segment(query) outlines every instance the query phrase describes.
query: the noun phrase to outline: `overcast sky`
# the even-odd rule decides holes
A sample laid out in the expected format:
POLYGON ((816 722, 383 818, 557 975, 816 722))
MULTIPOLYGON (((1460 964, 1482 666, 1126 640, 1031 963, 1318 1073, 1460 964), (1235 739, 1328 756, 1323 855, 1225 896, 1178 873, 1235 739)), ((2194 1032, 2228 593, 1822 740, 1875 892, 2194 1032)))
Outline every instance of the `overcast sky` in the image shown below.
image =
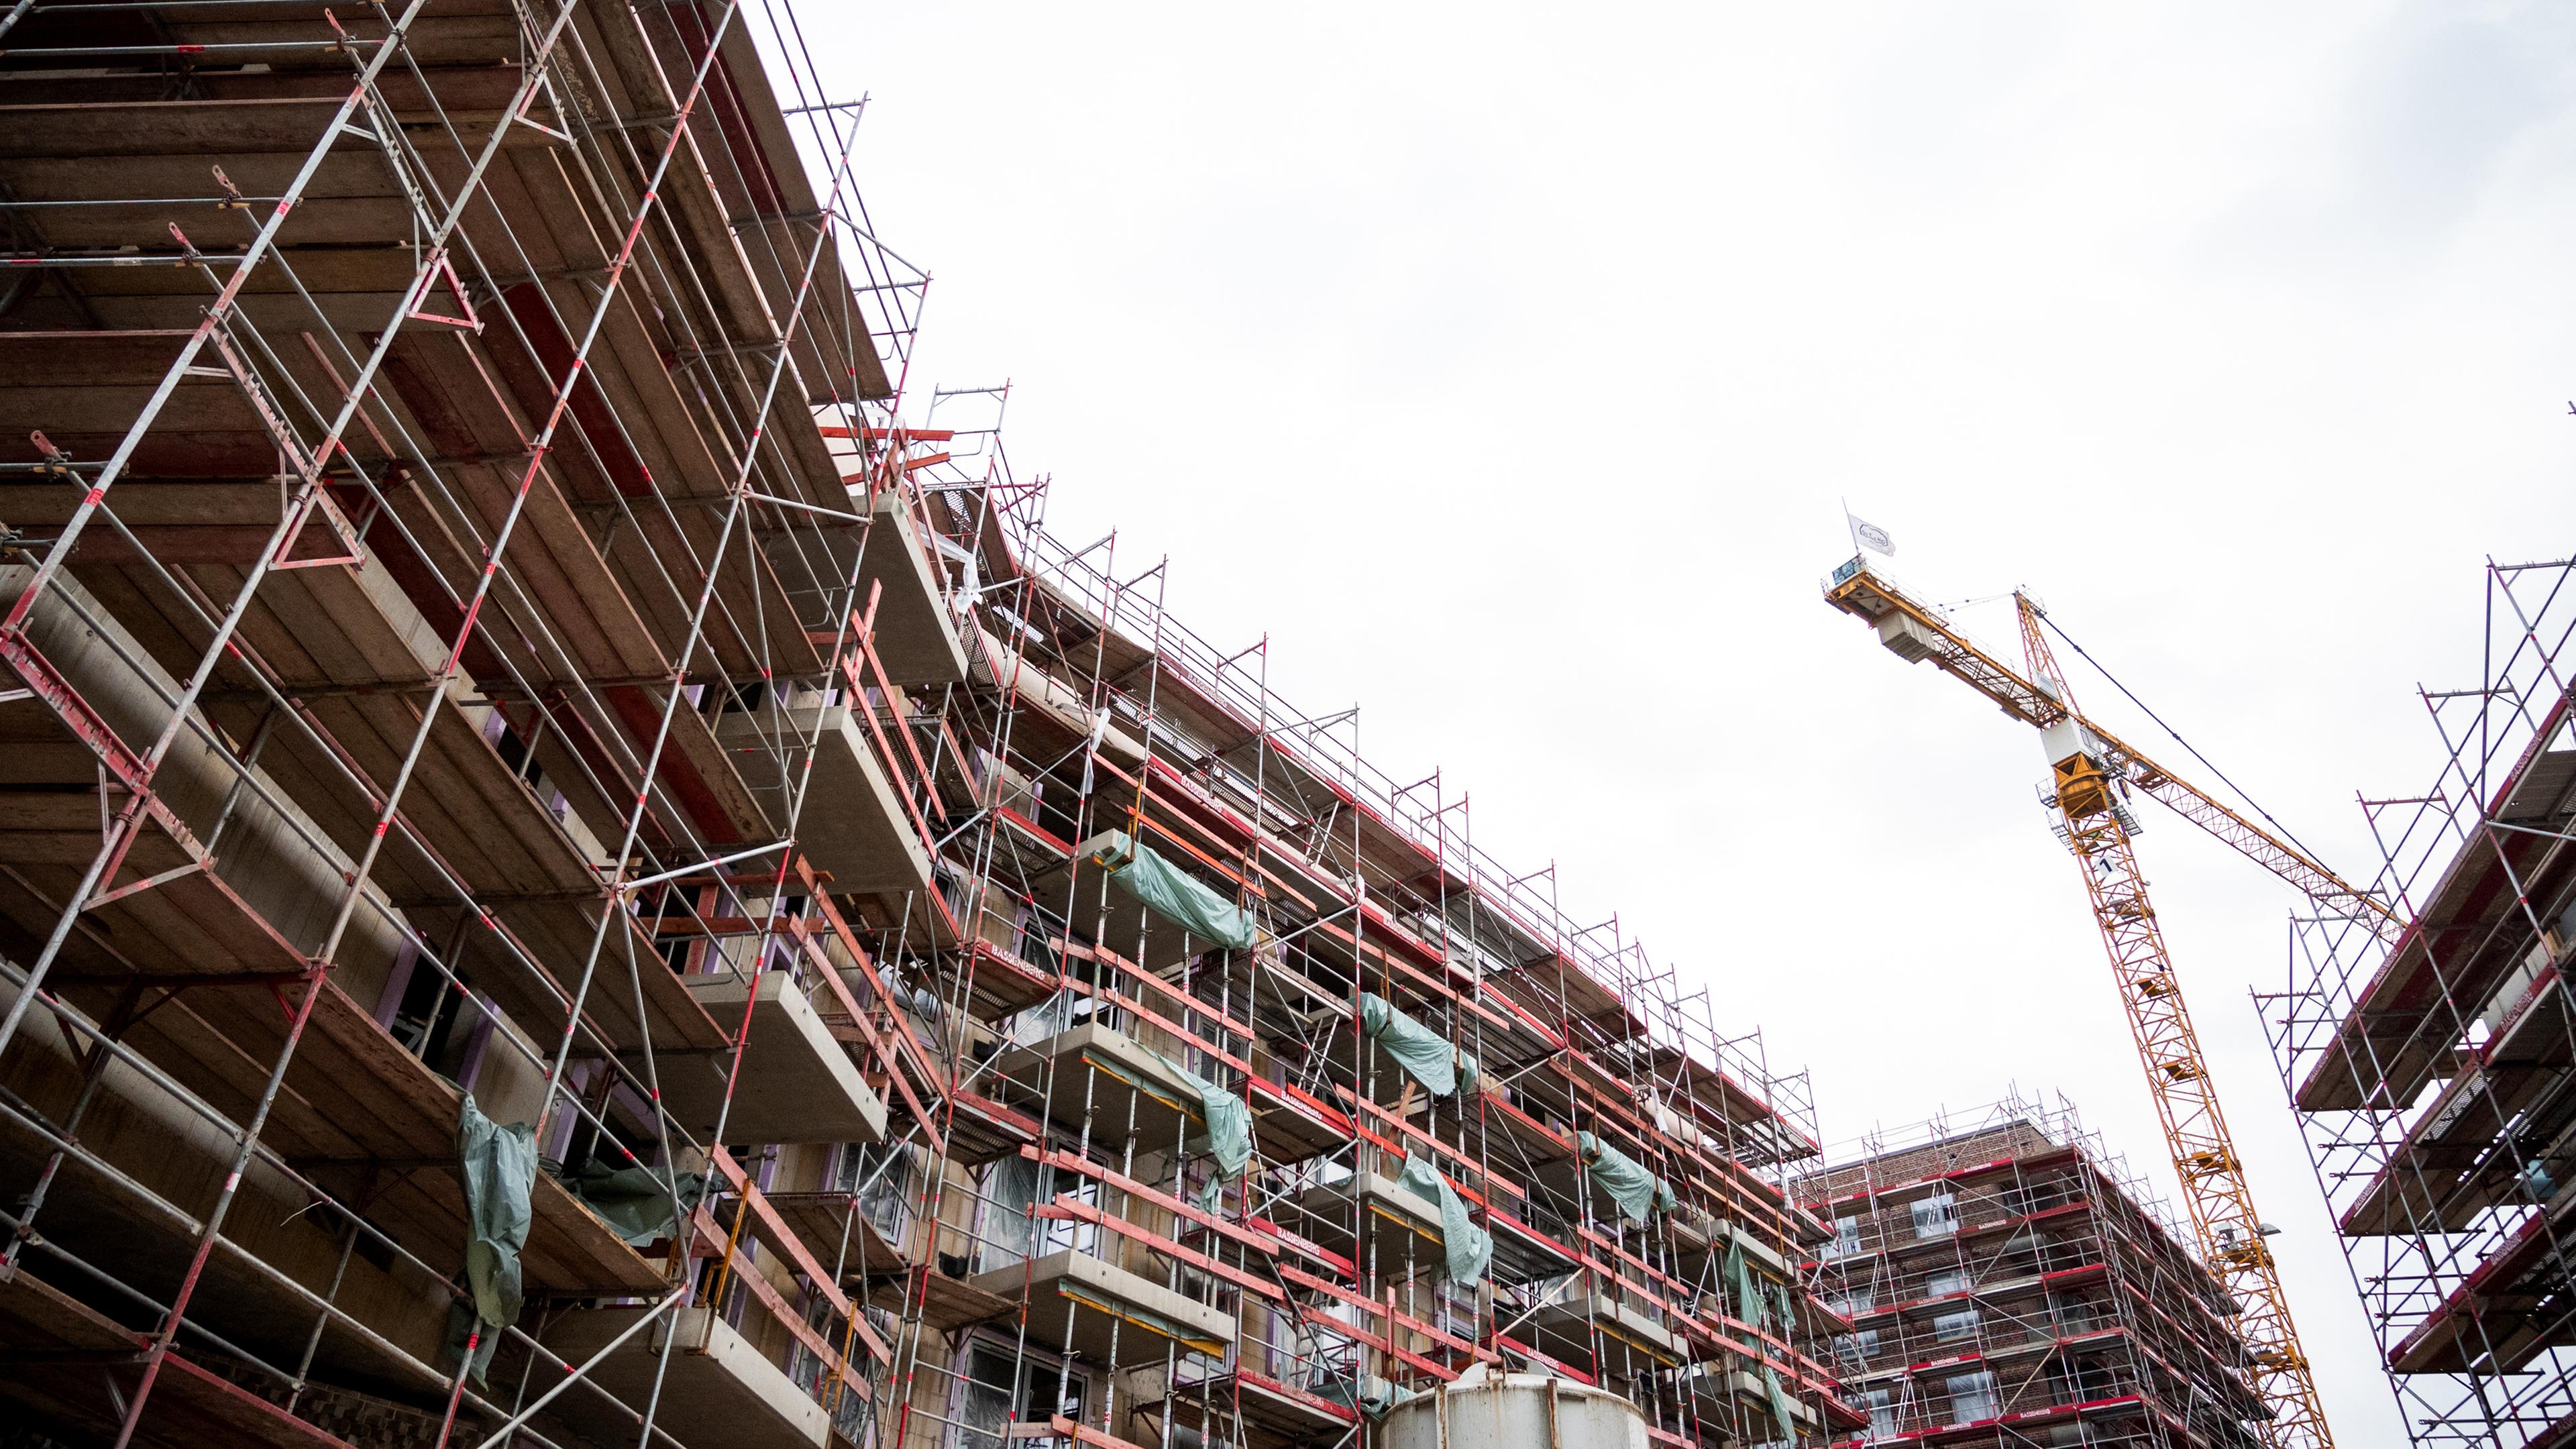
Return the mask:
MULTIPOLYGON (((844 90, 870 92, 860 175, 881 232, 935 275, 914 388, 1013 382, 1008 439, 1021 475, 1052 474, 1051 523, 1079 543, 1116 527, 1122 573, 1169 555, 1172 607, 1219 644, 1270 638, 1272 683, 1313 714, 1360 704, 1359 742, 1399 779, 1439 769, 1471 798, 1476 840, 1524 870, 1555 860, 1570 913, 1608 916, 1718 994, 1729 1024, 1764 1027, 1774 1063, 1809 1066, 1829 1140, 2024 1091, 2062 1091, 2141 1166, 2159 1158, 2153 1120, 2075 870, 2032 797, 2041 762, 2031 733, 1818 602, 1820 579, 1849 554, 1838 498, 1895 535, 1897 576, 1942 601, 2031 587, 2075 637, 2341 868, 2375 867, 2354 796, 2420 793, 2439 759, 2413 688, 2474 684, 2482 560, 2576 550, 2570 245, 2576 224, 2576 10, 2344 3, 2299 6, 1501 7, 807 6, 804 18, 844 90)), ((2288 889, 2166 816, 2140 848, 2246 1156, 2343 1444, 2391 1447, 2403 1436, 2246 994, 2282 982, 2288 889)), ((2078 675, 2086 708, 2151 739, 2134 710, 2078 675)), ((1962 622, 2008 647, 2009 604, 1985 604, 1962 622)))

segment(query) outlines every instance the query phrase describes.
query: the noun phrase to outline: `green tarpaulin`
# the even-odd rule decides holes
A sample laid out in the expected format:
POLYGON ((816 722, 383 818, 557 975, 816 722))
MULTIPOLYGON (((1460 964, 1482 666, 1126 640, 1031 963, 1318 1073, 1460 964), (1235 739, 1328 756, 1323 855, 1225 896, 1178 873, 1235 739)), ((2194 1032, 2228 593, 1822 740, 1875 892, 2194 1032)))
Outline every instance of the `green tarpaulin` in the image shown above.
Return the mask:
POLYGON ((1413 1391, 1373 1375, 1364 1375, 1357 1389, 1348 1373, 1339 1373, 1320 1381, 1313 1389, 1314 1395, 1331 1402, 1350 1405, 1373 1420, 1380 1419, 1396 1405, 1414 1397, 1413 1391))
POLYGON ((1111 883, 1161 917, 1185 929, 1192 937, 1229 949, 1249 949, 1257 939, 1252 918, 1210 888, 1182 872, 1148 846, 1141 845, 1122 832, 1111 832, 1103 847, 1093 852, 1093 859, 1109 870, 1111 883))
MULTIPOLYGON (((1737 1316, 1758 1333, 1769 1327, 1776 1311, 1779 1332, 1786 1337, 1795 1330, 1794 1300, 1787 1285, 1767 1283, 1754 1272, 1730 1226, 1729 1245, 1721 1269, 1733 1298, 1737 1316)), ((1762 1369, 1766 1396, 1783 1439, 1796 1437, 1792 1404, 1774 1368, 1766 1363, 1762 1369)))
POLYGON ((1775 1370, 1766 1364, 1763 1371, 1767 1394, 1777 1426, 1784 1440, 1793 1440, 1795 1436, 1794 1416, 1791 1402, 1775 1370))
POLYGON ((1767 1304, 1752 1275, 1746 1257, 1730 1232, 1729 1245, 1723 1260, 1722 1268, 1726 1286, 1730 1291, 1736 1316, 1757 1331, 1765 1327, 1767 1304))
POLYGON ((1359 1022, 1362 1033, 1378 1041, 1408 1074, 1435 1097, 1474 1092, 1478 1072, 1473 1057, 1455 1048, 1444 1038, 1373 993, 1361 993, 1359 1022))
MULTIPOLYGON (((470 1366, 478 1382, 488 1366, 501 1329, 516 1322, 523 1302, 520 1258, 531 1224, 531 1189, 537 1167, 532 1128, 524 1124, 498 1125, 484 1115, 469 1092, 462 1098, 457 1133, 460 1173, 467 1210, 468 1240, 465 1257, 467 1288, 472 1302, 470 1330, 479 1326, 482 1336, 470 1366)), ((450 1327, 456 1353, 462 1356, 465 1340, 450 1327)))
POLYGON ((1248 1107, 1240 1097, 1188 1070, 1172 1059, 1157 1053, 1158 1059, 1197 1093, 1207 1133, 1208 1149, 1214 1159, 1221 1178, 1230 1180, 1242 1174, 1253 1153, 1248 1107))
POLYGON ((1658 1211, 1669 1212, 1677 1206, 1677 1198, 1662 1180, 1588 1131, 1577 1131, 1581 1157, 1594 1182, 1607 1192, 1627 1219, 1646 1222, 1658 1211))
POLYGON ((1445 1177, 1424 1158, 1408 1150, 1398 1184, 1407 1190, 1438 1203, 1442 1221, 1447 1273, 1452 1282, 1470 1286, 1482 1280, 1492 1255, 1492 1235, 1473 1223, 1462 1199, 1445 1177))
MULTIPOLYGON (((672 1235, 675 1225, 671 1190, 662 1176, 643 1166, 611 1169, 593 1160, 572 1173, 558 1174, 565 1187, 620 1234, 630 1245, 641 1247, 672 1235)), ((693 1208, 703 1196, 705 1179, 702 1174, 682 1173, 675 1182, 681 1204, 693 1208)))

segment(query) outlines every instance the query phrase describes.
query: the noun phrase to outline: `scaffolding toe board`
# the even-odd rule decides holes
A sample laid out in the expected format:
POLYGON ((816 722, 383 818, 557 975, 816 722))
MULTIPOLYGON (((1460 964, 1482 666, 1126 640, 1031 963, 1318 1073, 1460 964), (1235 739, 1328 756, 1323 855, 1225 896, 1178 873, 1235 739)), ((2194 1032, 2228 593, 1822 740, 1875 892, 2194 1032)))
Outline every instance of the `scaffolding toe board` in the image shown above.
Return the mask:
POLYGON ((979 939, 971 943, 973 958, 971 981, 967 982, 969 1011, 980 1021, 996 1022, 1047 1001, 1062 985, 1054 971, 1035 968, 1014 954, 979 939))
POLYGON ((963 1167, 978 1168, 1039 1142, 1044 1130, 1038 1119, 963 1085, 949 1092, 952 1114, 944 1126, 950 1158, 963 1167))
MULTIPOLYGON (((847 1192, 793 1192, 765 1196, 778 1221, 816 1261, 848 1278, 879 1278, 907 1271, 913 1264, 873 1222, 858 1197, 847 1192)), ((749 1218, 750 1229, 771 1250, 791 1258, 794 1252, 767 1218, 753 1213, 749 1218)), ((729 1220, 730 1207, 718 1211, 719 1220, 729 1220)))

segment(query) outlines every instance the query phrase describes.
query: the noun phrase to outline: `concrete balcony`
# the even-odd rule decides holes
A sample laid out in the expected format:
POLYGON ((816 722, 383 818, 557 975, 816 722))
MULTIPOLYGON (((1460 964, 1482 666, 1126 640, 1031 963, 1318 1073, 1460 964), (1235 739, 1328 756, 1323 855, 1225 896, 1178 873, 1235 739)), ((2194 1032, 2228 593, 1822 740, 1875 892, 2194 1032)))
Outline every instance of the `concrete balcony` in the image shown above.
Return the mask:
MULTIPOLYGON (((704 1308, 684 1306, 617 1345, 591 1372, 591 1381, 638 1410, 652 1394, 667 1342, 671 1351, 658 1398, 655 1426, 687 1445, 721 1445, 731 1449, 816 1449, 829 1443, 833 1424, 825 1408, 737 1331, 704 1308)), ((650 1310, 637 1306, 571 1312, 547 1327, 542 1340, 552 1352, 576 1364, 587 1361, 650 1310)))
POLYGON ((800 822, 798 847, 816 867, 830 873, 835 892, 927 892, 932 884, 930 857, 909 812, 877 754, 867 724, 847 704, 801 705, 724 714, 715 731, 754 797, 772 818, 786 821, 801 769, 779 766, 801 767, 806 740, 816 740, 812 776, 800 822))
POLYGON ((1161 1362, 1170 1347, 1220 1360, 1238 1335, 1234 1317, 1081 1251, 1067 1250, 1036 1260, 978 1274, 966 1281, 971 1288, 1016 1301, 1025 1292, 1027 1343, 1049 1351, 1067 1351, 1087 1362, 1116 1369, 1161 1362))
POLYGON ((1542 1349, 1551 1355, 1577 1366, 1594 1362, 1593 1331, 1600 1335, 1598 1372, 1616 1379, 1679 1366, 1693 1358, 1686 1341, 1647 1315, 1602 1294, 1563 1296, 1532 1313, 1527 1327, 1542 1349))
POLYGON ((1117 1030, 1087 1021, 1039 1043, 1005 1049, 995 1063, 994 1093, 1008 1104, 1041 1113, 1068 1129, 1080 1131, 1088 1114, 1095 1146, 1123 1141, 1132 1133, 1145 1150, 1175 1148, 1204 1128, 1197 1095, 1160 1056, 1117 1030))
POLYGON ((904 489, 881 493, 872 508, 873 528, 860 563, 860 592, 863 599, 872 585, 879 589, 874 644, 889 681, 900 686, 961 683, 967 676, 967 657, 950 609, 945 581, 932 561, 904 489))
MULTIPOLYGON (((884 1138, 888 1119, 886 1104, 868 1085, 846 1047, 834 1035, 788 973, 773 969, 760 974, 756 996, 749 980, 729 974, 683 978, 690 993, 728 1035, 743 1029, 749 1005, 748 1031, 725 1120, 725 1141, 772 1143, 877 1142, 884 1138)), ((712 1132, 723 1107, 733 1053, 667 1053, 657 1063, 662 1102, 676 1121, 695 1132, 712 1132)))
POLYGON ((1357 1173, 1340 1181, 1313 1185, 1296 1194, 1278 1215, 1283 1225, 1334 1253, 1353 1259, 1360 1272, 1393 1281, 1425 1271, 1437 1274, 1445 1264, 1444 1233, 1438 1205, 1400 1186, 1395 1179, 1373 1171, 1357 1173))

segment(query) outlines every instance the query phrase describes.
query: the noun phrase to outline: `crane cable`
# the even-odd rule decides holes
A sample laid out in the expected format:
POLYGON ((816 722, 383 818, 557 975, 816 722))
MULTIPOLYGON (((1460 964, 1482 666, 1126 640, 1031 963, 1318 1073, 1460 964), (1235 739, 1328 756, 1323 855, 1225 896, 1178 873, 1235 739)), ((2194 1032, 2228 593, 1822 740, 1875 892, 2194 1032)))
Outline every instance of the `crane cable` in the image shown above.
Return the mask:
POLYGON ((2046 613, 2040 613, 2041 623, 2089 664, 2130 702, 2143 712, 2214 776, 2220 780, 2250 808, 2268 822, 2312 861, 2323 859, 2191 744, 2069 636, 2046 613))

